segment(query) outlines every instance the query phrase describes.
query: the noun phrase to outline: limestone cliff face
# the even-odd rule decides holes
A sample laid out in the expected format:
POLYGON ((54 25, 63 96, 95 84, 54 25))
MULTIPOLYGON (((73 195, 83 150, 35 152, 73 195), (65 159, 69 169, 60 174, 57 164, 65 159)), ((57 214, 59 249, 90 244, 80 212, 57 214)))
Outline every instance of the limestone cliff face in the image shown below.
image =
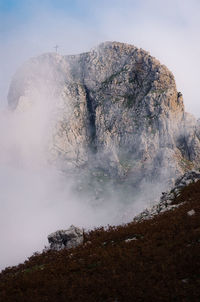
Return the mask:
POLYGON ((198 167, 200 158, 200 129, 195 119, 191 115, 184 113, 182 94, 177 92, 174 78, 171 72, 147 52, 130 45, 114 42, 107 42, 101 44, 96 48, 87 53, 69 56, 63 56, 56 54, 45 54, 30 60, 16 73, 11 84, 8 96, 8 102, 11 109, 22 110, 29 104, 36 102, 44 102, 45 106, 53 108, 55 122, 51 130, 51 137, 49 148, 52 160, 61 163, 62 167, 85 167, 98 170, 121 179, 129 178, 134 185, 145 178, 150 180, 170 177, 179 175, 189 169, 198 167))

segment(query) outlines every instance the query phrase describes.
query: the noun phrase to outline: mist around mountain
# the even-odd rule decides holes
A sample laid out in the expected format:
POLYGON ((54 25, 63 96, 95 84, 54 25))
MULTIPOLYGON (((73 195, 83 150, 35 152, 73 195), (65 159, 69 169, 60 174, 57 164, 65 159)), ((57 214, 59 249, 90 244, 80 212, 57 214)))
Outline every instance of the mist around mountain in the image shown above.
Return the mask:
POLYGON ((1 126, 0 135, 2 147, 0 153, 0 160, 2 167, 2 192, 1 230, 4 243, 1 247, 1 268, 21 262, 35 251, 43 249, 47 235, 58 229, 67 229, 71 224, 88 229, 108 224, 115 225, 132 221, 133 217, 160 197, 161 192, 174 184, 176 177, 191 169, 199 168, 200 146, 199 122, 191 115, 185 112, 182 94, 177 91, 174 76, 167 68, 145 51, 134 46, 116 42, 106 42, 86 53, 78 55, 64 56, 54 53, 44 54, 29 60, 14 75, 8 94, 8 110, 1 113, 1 126))
POLYGON ((181 93, 177 91, 174 76, 168 69, 146 51, 127 44, 115 42, 106 42, 86 53, 70 56, 63 56, 56 54, 45 54, 30 60, 22 66, 15 75, 11 84, 8 95, 9 109, 27 114, 35 112, 37 119, 34 126, 36 131, 43 134, 40 144, 49 150, 43 150, 43 155, 51 161, 55 161, 58 168, 67 171, 77 168, 90 171, 101 170, 108 174, 113 179, 125 179, 129 178, 132 185, 138 185, 143 180, 160 180, 165 181, 169 178, 176 177, 187 170, 198 166, 199 158, 199 125, 195 118, 184 111, 183 97, 181 93))
POLYGON ((22 301, 93 301, 158 301, 162 302, 181 301, 199 301, 200 295, 199 285, 200 279, 200 263, 199 259, 200 247, 200 230, 199 226, 200 214, 200 180, 182 188, 181 193, 172 200, 173 204, 178 206, 173 209, 155 216, 150 219, 114 227, 98 228, 84 233, 84 243, 78 247, 59 251, 49 250, 40 254, 35 254, 24 263, 14 267, 5 269, 0 275, 0 299, 5 302, 22 301))

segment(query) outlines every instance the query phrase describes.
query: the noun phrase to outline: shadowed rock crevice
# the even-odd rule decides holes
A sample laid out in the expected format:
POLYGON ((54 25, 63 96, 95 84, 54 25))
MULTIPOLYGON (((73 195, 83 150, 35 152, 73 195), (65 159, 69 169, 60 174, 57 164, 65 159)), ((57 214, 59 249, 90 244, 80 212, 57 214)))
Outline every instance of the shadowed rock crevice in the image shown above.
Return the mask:
POLYGON ((184 157, 188 160, 191 161, 192 159, 192 157, 190 151, 190 147, 188 145, 187 139, 185 135, 180 137, 179 138, 177 144, 177 146, 181 152, 184 157))
POLYGON ((96 110, 95 112, 96 107, 95 103, 93 99, 89 90, 85 84, 84 87, 86 95, 86 100, 88 115, 89 121, 89 125, 88 129, 89 133, 89 142, 90 146, 89 146, 92 152, 95 153, 97 152, 96 135, 96 110))

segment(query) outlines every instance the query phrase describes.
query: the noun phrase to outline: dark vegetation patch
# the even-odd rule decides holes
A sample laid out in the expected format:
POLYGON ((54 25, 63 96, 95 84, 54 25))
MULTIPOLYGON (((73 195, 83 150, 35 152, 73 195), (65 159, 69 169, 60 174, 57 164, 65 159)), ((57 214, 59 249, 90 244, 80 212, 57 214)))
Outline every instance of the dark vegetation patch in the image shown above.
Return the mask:
POLYGON ((50 301, 55 302, 59 301, 88 302, 117 302, 142 301, 153 302, 174 302, 182 301, 187 302, 200 301, 200 181, 190 185, 182 191, 180 196, 176 198, 176 202, 187 201, 178 208, 160 215, 150 220, 137 223, 131 223, 117 227, 99 228, 85 234, 84 245, 70 250, 54 251, 49 251, 33 255, 28 261, 15 267, 5 269, 0 275, 0 302, 25 302, 50 301), (192 209, 196 212, 190 217, 187 212, 192 209))
POLYGON ((113 74, 104 80, 101 85, 102 86, 104 87, 112 83, 113 80, 117 77, 123 72, 126 72, 127 70, 126 66, 123 67, 118 71, 113 74))
POLYGON ((200 204, 200 180, 196 182, 194 182, 185 187, 181 190, 181 194, 178 194, 174 199, 171 204, 173 205, 178 204, 182 204, 180 203, 186 202, 190 203, 194 198, 195 197, 199 202, 200 204))
POLYGON ((124 95, 124 104, 125 108, 129 108, 129 109, 133 107, 135 104, 136 100, 136 96, 132 94, 130 95, 126 94, 128 95, 124 95))

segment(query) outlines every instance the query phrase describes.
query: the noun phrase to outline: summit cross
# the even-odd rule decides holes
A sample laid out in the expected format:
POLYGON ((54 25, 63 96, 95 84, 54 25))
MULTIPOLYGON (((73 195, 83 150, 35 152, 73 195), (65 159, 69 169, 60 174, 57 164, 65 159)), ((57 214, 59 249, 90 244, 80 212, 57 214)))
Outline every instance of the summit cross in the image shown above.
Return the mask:
POLYGON ((56 54, 58 51, 59 46, 57 45, 53 48, 56 50, 56 54))

